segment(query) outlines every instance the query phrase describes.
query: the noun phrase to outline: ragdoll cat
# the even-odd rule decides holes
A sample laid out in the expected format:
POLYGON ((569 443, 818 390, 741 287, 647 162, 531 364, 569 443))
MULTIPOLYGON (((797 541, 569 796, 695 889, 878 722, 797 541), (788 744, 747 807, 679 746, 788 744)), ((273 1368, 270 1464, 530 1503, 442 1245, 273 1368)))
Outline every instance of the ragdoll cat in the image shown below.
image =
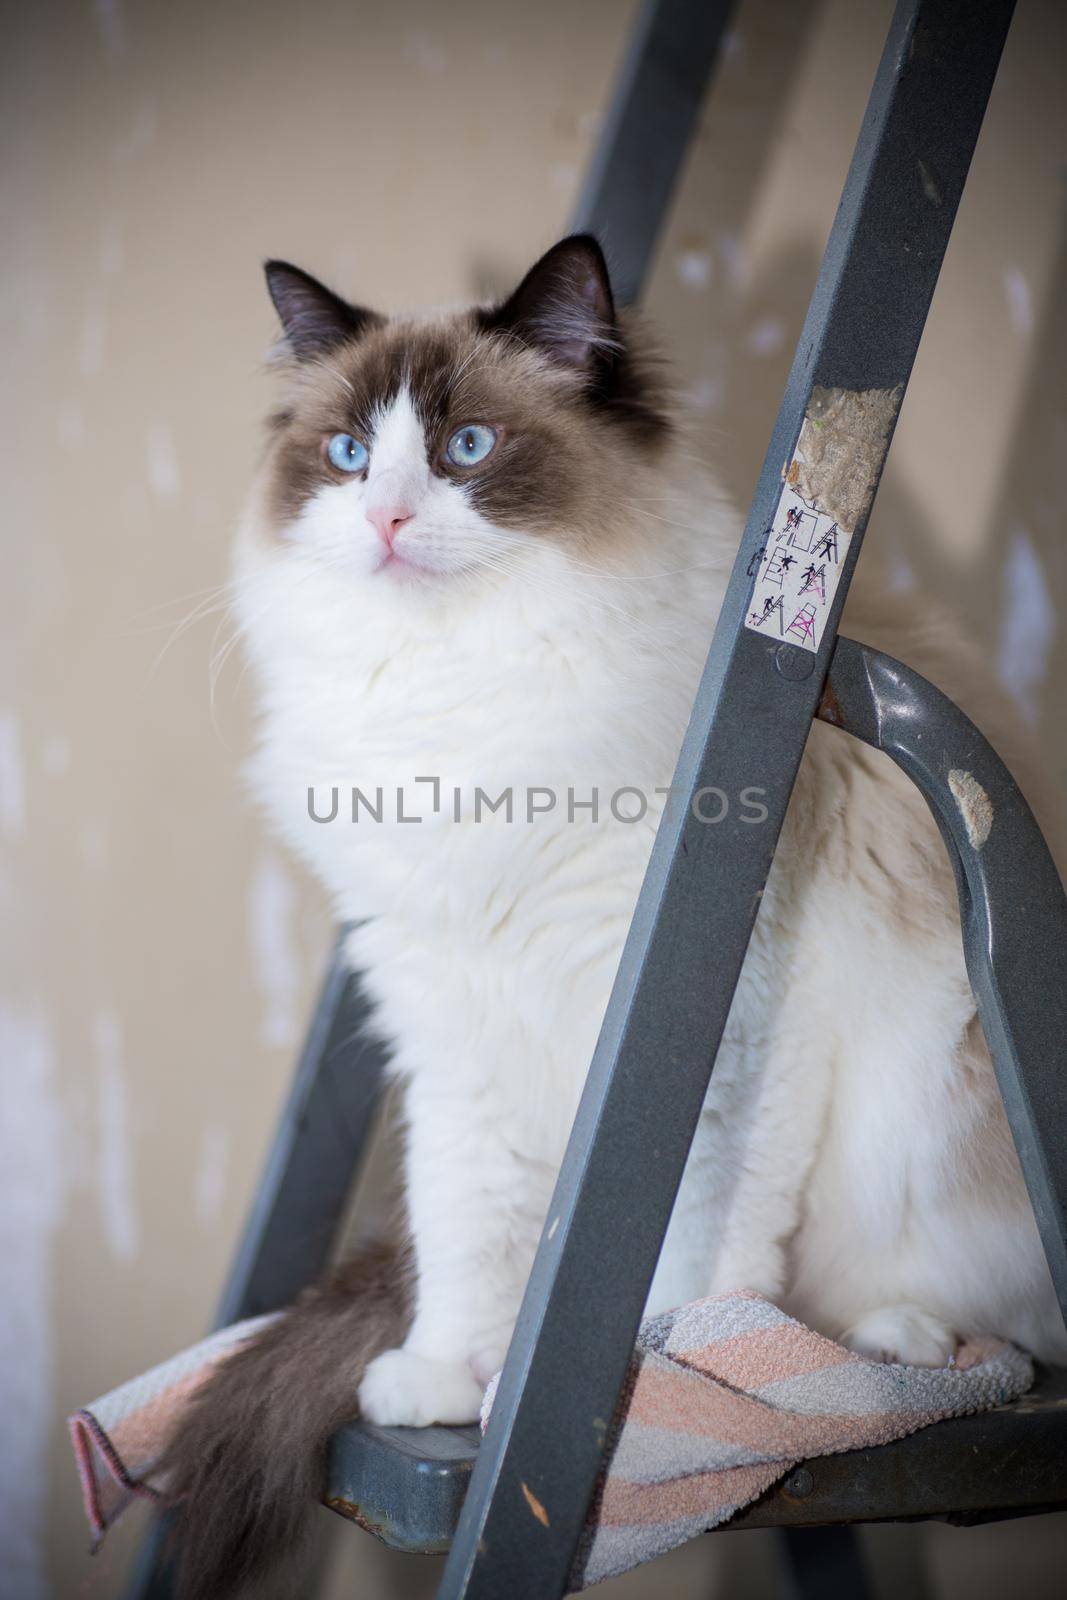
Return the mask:
MULTIPOLYGON (((229 1582, 249 1575, 263 1540, 289 1536, 286 1470, 312 1494, 327 1432, 358 1409, 369 1419, 388 1425, 470 1421, 504 1355, 646 864, 738 538, 740 522, 710 477, 692 463, 640 324, 616 311, 598 244, 583 236, 556 245, 502 305, 390 319, 347 303, 291 265, 269 263, 267 281, 285 333, 268 449, 238 542, 239 615, 262 697, 256 784, 283 836, 328 888, 403 1086, 406 1201, 415 1261, 410 1293, 397 1275, 361 1302, 345 1277, 220 1371, 174 1448, 176 1493, 192 1496, 188 1538, 217 1541, 188 1592, 223 1593, 218 1547, 231 1540, 229 1582), (257 1460, 274 1487, 229 1473, 258 1433, 257 1460), (384 1293, 392 1320, 366 1329, 384 1293)), ((950 1361, 959 1335, 993 1330, 1049 1358, 1067 1358, 1066 1341, 964 969, 955 889, 942 841, 920 795, 890 762, 838 731, 815 724, 650 1297, 649 1311, 746 1285, 866 1355, 934 1366, 950 1361)), ((922 666, 930 651, 880 602, 865 615, 857 593, 852 631, 922 666)), ((931 674, 953 688, 944 661, 931 674)))

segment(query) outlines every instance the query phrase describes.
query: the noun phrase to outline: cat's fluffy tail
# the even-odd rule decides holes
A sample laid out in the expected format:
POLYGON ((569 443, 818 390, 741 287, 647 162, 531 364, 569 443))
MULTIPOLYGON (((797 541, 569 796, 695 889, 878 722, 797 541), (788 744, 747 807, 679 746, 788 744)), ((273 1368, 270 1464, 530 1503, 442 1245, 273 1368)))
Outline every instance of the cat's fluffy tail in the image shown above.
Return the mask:
POLYGON ((402 1342, 410 1316, 410 1267, 406 1250, 375 1245, 353 1258, 308 1292, 281 1318, 223 1362, 192 1401, 161 1464, 168 1477, 167 1498, 174 1504, 179 1600, 222 1600, 263 1590, 299 1559, 313 1526, 314 1508, 325 1487, 326 1447, 331 1433, 358 1414, 356 1394, 365 1367, 380 1351, 402 1342))

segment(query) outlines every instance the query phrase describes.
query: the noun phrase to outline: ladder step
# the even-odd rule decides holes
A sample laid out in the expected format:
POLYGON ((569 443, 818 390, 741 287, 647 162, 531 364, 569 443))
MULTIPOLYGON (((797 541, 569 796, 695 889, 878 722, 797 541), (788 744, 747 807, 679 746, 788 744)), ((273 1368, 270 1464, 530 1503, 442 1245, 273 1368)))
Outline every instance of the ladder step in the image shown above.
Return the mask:
POLYGON ((449 1549, 480 1444, 480 1429, 475 1425, 462 1427, 386 1428, 360 1421, 337 1432, 330 1444, 326 1506, 361 1526, 394 1549, 415 1553, 441 1553, 449 1549))
MULTIPOLYGON (((1033 1389, 1019 1401, 991 1411, 948 1420, 893 1443, 807 1461, 724 1526, 731 1528, 798 1527, 862 1521, 936 1519, 968 1524, 1067 1507, 1067 1370, 1040 1369, 1033 1389)), ((449 1548, 478 1449, 478 1427, 382 1428, 362 1421, 342 1429, 331 1442, 326 1505, 395 1549, 411 1553, 441 1553, 449 1548)))

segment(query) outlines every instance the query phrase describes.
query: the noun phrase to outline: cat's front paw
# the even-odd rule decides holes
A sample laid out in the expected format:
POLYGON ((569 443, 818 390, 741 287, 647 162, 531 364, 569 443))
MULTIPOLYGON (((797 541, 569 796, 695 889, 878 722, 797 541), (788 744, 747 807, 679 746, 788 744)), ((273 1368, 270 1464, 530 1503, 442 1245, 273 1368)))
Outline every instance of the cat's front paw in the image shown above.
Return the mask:
POLYGON ((956 1334, 935 1316, 914 1305, 898 1305, 876 1309, 861 1316, 842 1336, 842 1342, 856 1353, 877 1361, 928 1367, 947 1366, 955 1354, 957 1343, 956 1334))
POLYGON ((483 1391, 467 1364, 435 1361, 400 1348, 385 1352, 369 1364, 359 1389, 360 1413, 370 1421, 383 1426, 425 1426, 432 1423, 449 1424, 471 1423, 478 1419, 483 1391))

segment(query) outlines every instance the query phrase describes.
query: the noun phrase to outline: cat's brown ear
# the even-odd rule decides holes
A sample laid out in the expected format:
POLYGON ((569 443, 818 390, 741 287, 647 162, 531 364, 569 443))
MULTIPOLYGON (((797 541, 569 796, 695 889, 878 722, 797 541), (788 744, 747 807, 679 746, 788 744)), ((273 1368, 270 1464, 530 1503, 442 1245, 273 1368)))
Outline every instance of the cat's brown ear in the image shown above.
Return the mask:
POLYGON ((349 303, 303 270, 281 260, 271 260, 264 264, 269 293, 282 324, 288 346, 297 359, 306 360, 321 356, 339 344, 359 336, 384 320, 375 313, 349 303))
POLYGON ((614 303, 606 262, 598 242, 590 235, 574 235, 555 245, 531 268, 512 295, 499 306, 481 314, 481 325, 488 331, 508 332, 562 364, 588 373, 599 359, 619 348, 614 303))

